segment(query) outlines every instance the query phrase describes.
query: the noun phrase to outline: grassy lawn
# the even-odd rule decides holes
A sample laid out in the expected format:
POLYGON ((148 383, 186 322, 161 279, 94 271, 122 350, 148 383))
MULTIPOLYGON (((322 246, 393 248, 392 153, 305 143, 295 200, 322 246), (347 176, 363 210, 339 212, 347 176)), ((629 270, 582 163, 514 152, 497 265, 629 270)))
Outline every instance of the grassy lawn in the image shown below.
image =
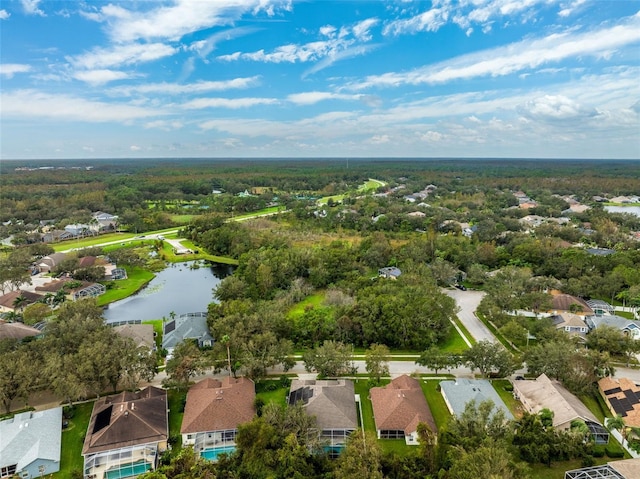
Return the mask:
POLYGON ((184 404, 186 397, 186 391, 181 391, 173 389, 167 390, 168 398, 168 404, 169 412, 168 416, 169 426, 169 437, 177 438, 177 441, 174 445, 174 451, 178 451, 181 447, 181 438, 180 431, 182 420, 184 413, 184 404))
POLYGON ((425 381, 420 381, 421 386, 427 400, 427 402, 434 418, 437 427, 440 429, 446 426, 451 416, 441 393, 438 389, 439 380, 427 380, 425 381))
MULTIPOLYGON (((462 353, 469 348, 468 347, 465 342, 456 329, 452 327, 450 331, 449 335, 445 341, 440 345, 440 349, 447 352, 454 353, 462 353)), ((466 336, 469 338, 471 336, 466 336)))
MULTIPOLYGON (((566 471, 580 468, 582 467, 580 458, 575 460, 552 463, 550 468, 543 464, 529 464, 531 472, 531 479, 564 479, 566 471)), ((595 458, 595 465, 605 464, 611 460, 605 456, 600 458, 595 458)))
POLYGON ((455 323, 458 327, 463 333, 472 345, 476 343, 477 342, 470 333, 463 323, 456 317, 455 316, 454 321, 455 323))
POLYGON ((188 224, 190 221, 198 215, 190 214, 171 214, 170 217, 172 222, 179 224, 188 224))
POLYGON ((52 476, 57 479, 71 479, 73 471, 76 470, 82 474, 83 464, 82 449, 93 406, 93 402, 89 402, 76 405, 75 414, 73 418, 69 420, 69 427, 62 431, 62 438, 60 471, 52 476))
POLYGON ((320 307, 324 300, 325 296, 324 292, 316 292, 298 303, 291 308, 287 314, 288 319, 296 319, 303 315, 307 307, 311 306, 315 308, 320 307))
POLYGON ((232 264, 237 265, 239 262, 235 259, 227 257, 212 255, 207 253, 190 241, 185 239, 181 239, 180 242, 184 247, 196 252, 198 253, 177 255, 173 253, 173 247, 168 242, 164 242, 161 255, 164 260, 171 262, 183 262, 195 260, 203 260, 226 264, 232 264))
POLYGON ((162 344, 163 328, 163 319, 158 319, 154 320, 143 321, 142 325, 143 324, 151 324, 156 335, 155 340, 156 346, 159 350, 162 344))
POLYGON ((267 215, 277 213, 285 208, 281 206, 274 206, 259 210, 254 212, 243 214, 233 216, 232 220, 236 221, 240 221, 244 220, 249 219, 263 215, 267 215))
POLYGON ((521 402, 515 399, 512 392, 505 389, 506 387, 510 387, 511 383, 505 379, 501 379, 497 380, 492 380, 491 382, 494 388, 500 397, 514 416, 517 419, 521 418, 524 411, 524 409, 521 402))
POLYGON ((108 234, 78 239, 67 240, 59 243, 51 244, 55 251, 58 252, 76 248, 86 248, 108 242, 117 241, 125 241, 137 236, 132 233, 110 233, 108 234))
POLYGON ((138 267, 126 267, 128 279, 114 281, 114 286, 103 294, 97 298, 97 304, 101 306, 130 296, 144 287, 149 282, 153 279, 154 275, 152 272, 138 267))
POLYGON ((260 398, 263 400, 265 405, 273 402, 281 406, 286 406, 289 387, 282 387, 278 381, 262 381, 256 385, 256 398, 260 398), (269 384, 277 384, 278 386, 276 389, 270 390, 269 384))
POLYGON ((385 185, 385 183, 381 181, 372 179, 367 180, 363 185, 358 186, 358 192, 363 192, 374 191, 378 188, 385 185))

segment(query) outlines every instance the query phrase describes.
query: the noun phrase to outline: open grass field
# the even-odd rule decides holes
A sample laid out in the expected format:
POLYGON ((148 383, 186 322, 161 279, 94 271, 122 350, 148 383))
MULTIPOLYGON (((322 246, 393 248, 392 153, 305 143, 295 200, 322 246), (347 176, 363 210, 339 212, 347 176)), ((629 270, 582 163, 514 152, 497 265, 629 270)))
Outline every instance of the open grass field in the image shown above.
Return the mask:
POLYGON ((440 429, 446 426, 451 416, 441 393, 438 387, 440 380, 422 380, 420 383, 435 421, 437 427, 440 429))
MULTIPOLYGON (((467 345, 456 329, 452 327, 449 334, 448 338, 440 345, 440 349, 447 352, 452 353, 462 353, 466 350, 469 349, 467 345)), ((468 338, 471 336, 467 336, 468 338)))
POLYGON ((138 267, 126 267, 128 279, 114 281, 114 286, 106 291, 105 293, 97 298, 97 304, 101 306, 130 296, 144 287, 149 282, 153 279, 154 274, 151 272, 138 267))
POLYGON ((289 387, 284 387, 279 385, 278 381, 263 381, 256 385, 256 398, 261 398, 264 402, 265 405, 271 403, 275 403, 278 405, 283 407, 286 406, 287 400, 287 395, 289 391, 289 387), (278 388, 271 390, 266 386, 270 383, 278 384, 278 388))
POLYGON ((309 296, 295 305, 288 311, 287 316, 288 319, 294 320, 298 318, 304 314, 306 308, 311 306, 316 307, 320 307, 324 300, 325 296, 324 292, 320 291, 309 296))
POLYGON ((70 479, 78 474, 82 475, 83 464, 82 449, 93 406, 93 401, 76 405, 74 417, 69 420, 69 425, 62 433, 61 459, 60 464, 60 471, 51 476, 56 479, 70 479))

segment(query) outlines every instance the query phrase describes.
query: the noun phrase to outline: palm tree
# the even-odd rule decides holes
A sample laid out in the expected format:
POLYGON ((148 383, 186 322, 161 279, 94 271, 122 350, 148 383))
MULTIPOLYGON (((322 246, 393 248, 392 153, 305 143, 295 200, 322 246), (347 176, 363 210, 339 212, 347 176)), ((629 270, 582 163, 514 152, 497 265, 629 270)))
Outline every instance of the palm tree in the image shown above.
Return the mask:
POLYGON ((21 313, 26 305, 27 299, 28 298, 24 297, 21 293, 21 295, 15 298, 13 302, 13 306, 15 310, 20 310, 21 313))
POLYGON ((606 421, 606 425, 609 430, 619 430, 622 436, 622 445, 624 446, 626 441, 627 431, 627 427, 625 423, 624 418, 620 415, 615 416, 617 417, 611 418, 606 421))
POLYGON ((228 363, 229 375, 232 376, 232 372, 230 354, 230 349, 229 342, 230 344, 230 339, 229 335, 225 335, 220 339, 221 344, 222 344, 226 345, 227 353, 227 359, 228 363))

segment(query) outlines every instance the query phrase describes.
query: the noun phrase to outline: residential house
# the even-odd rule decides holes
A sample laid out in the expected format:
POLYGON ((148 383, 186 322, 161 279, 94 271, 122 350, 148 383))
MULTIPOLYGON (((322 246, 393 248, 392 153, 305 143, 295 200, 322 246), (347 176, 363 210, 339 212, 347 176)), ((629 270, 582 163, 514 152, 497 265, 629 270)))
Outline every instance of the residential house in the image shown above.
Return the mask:
MULTIPOLYGON (((92 214, 92 217, 95 222, 98 231, 111 231, 116 229, 118 220, 118 216, 107 213, 99 211, 92 214)), ((92 229, 94 226, 92 224, 92 229)))
POLYGON ((42 242, 49 243, 64 240, 69 238, 64 237, 70 234, 62 230, 53 229, 43 233, 42 238, 42 242))
POLYGON ((167 357, 170 358, 173 350, 177 344, 185 340, 196 340, 199 347, 209 347, 213 345, 214 340, 209 331, 206 320, 207 316, 207 312, 196 312, 190 313, 182 314, 175 318, 165 322, 163 325, 163 338, 162 347, 168 351, 167 357))
POLYGON ((64 227, 64 230, 72 235, 72 237, 84 236, 91 233, 90 225, 86 224, 69 224, 64 227))
POLYGON ((589 315, 593 314, 593 311, 584 299, 574 296, 568 294, 560 293, 556 291, 552 291, 552 306, 549 312, 553 314, 559 314, 563 312, 569 312, 583 316, 584 315, 589 315))
POLYGON ((633 380, 626 378, 618 378, 606 377, 598 380, 598 389, 610 411, 614 417, 620 415, 624 420, 626 426, 636 428, 640 428, 640 387, 636 385, 633 380))
POLYGON ((567 471, 565 473, 564 479, 636 479, 640 478, 640 459, 629 459, 613 461, 606 464, 581 468, 567 471))
POLYGON ((379 269, 378 272, 379 277, 385 278, 388 279, 397 279, 401 274, 401 270, 396 267, 385 267, 379 269))
POLYGON ((414 211, 406 214, 410 217, 421 218, 423 218, 427 215, 423 212, 419 211, 414 211))
POLYGON ((0 478, 9 478, 18 477, 22 479, 40 478, 58 472, 60 468, 62 416, 62 407, 39 411, 29 411, 17 414, 11 418, 0 421, 0 478))
POLYGON ((356 398, 353 382, 345 379, 329 380, 315 380, 293 379, 287 401, 289 405, 294 405, 300 401, 303 405, 307 414, 316 417, 317 424, 321 441, 325 450, 333 457, 337 456, 345 446, 348 436, 358 428, 358 417, 356 407, 356 398))
POLYGON ((47 273, 52 272, 61 262, 67 258, 67 253, 54 253, 44 257, 39 260, 36 265, 39 271, 47 273))
POLYGON ((631 320, 617 315, 592 315, 586 317, 585 321, 590 330, 596 329, 601 326, 604 325, 617 329, 636 340, 640 339, 640 322, 631 320))
POLYGON ((538 414, 542 409, 547 409, 553 412, 553 426, 558 429, 569 430, 574 421, 579 420, 584 421, 588 427, 597 444, 607 444, 609 437, 609 433, 599 422, 590 410, 574 395, 565 388, 559 381, 550 379, 543 374, 534 380, 516 380, 512 382, 514 389, 514 397, 520 400, 527 411, 533 414, 538 414))
POLYGON ((576 337, 582 340, 586 340, 586 334, 588 333, 589 329, 584 320, 581 316, 568 312, 563 312, 550 317, 552 322, 556 329, 564 331, 567 334, 572 337, 576 337))
POLYGON ((156 351, 155 335, 152 324, 126 324, 124 325, 116 326, 112 329, 119 335, 123 337, 132 339, 137 347, 145 347, 152 351, 156 351))
POLYGON ((20 341, 28 337, 34 337, 40 335, 41 331, 37 329, 19 322, 6 322, 0 319, 0 341, 7 339, 16 341, 20 341))
POLYGON ((417 427, 419 423, 425 423, 435 435, 438 430, 422 389, 418 380, 407 375, 403 375, 394 379, 384 387, 374 387, 370 389, 370 394, 378 439, 404 439, 407 445, 418 445, 417 427))
POLYGON ((97 283, 83 282, 81 286, 70 291, 71 298, 75 301, 82 299, 89 298, 94 298, 100 296, 106 292, 106 288, 103 284, 97 283))
POLYGON ((0 312, 10 312, 23 309, 23 308, 40 300, 44 296, 30 291, 16 290, 0 296, 0 312), (24 298, 24 302, 20 300, 16 303, 17 298, 24 298))
POLYGON ((503 411, 505 418, 510 420, 515 419, 492 385, 488 380, 474 380, 463 378, 459 378, 455 380, 440 381, 440 385, 442 395, 449 410, 452 415, 459 416, 464 412, 468 403, 474 401, 476 406, 483 402, 489 400, 493 402, 496 411, 499 410, 503 411))
POLYGON ((167 391, 149 385, 146 389, 135 393, 126 391, 119 394, 100 398, 95 402, 84 442, 82 453, 84 460, 84 479, 120 479, 137 476, 155 468, 159 457, 168 447, 168 424, 167 391))
POLYGON ((188 391, 181 428, 182 440, 182 445, 193 445, 195 451, 204 458, 215 461, 220 453, 229 453, 235 450, 235 442, 238 426, 252 420, 255 415, 254 405, 255 395, 255 387, 253 381, 244 377, 238 378, 226 377, 221 380, 208 378, 201 381, 192 386, 188 391))

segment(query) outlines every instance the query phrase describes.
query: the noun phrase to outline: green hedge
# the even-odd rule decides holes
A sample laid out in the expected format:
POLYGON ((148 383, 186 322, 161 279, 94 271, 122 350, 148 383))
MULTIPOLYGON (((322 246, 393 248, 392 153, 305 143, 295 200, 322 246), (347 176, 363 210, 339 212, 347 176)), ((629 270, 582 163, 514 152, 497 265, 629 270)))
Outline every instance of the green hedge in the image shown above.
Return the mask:
POLYGON ((624 457, 624 452, 620 446, 614 444, 610 444, 605 447, 605 451, 608 457, 611 458, 620 458, 624 457))

